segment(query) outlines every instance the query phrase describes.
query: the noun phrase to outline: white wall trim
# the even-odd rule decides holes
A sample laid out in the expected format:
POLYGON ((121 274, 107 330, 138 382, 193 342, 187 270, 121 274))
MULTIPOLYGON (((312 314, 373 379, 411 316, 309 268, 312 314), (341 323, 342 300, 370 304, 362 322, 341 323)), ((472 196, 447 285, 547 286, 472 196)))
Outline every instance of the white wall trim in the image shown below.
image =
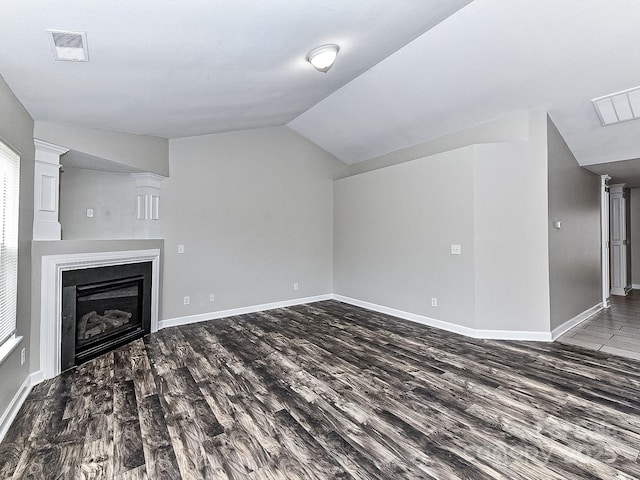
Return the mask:
POLYGON ((34 386, 44 381, 45 379, 44 372, 43 370, 39 370, 35 372, 34 372, 30 375, 31 379, 31 385, 34 386))
POLYGON ((40 355, 40 366, 44 373, 44 378, 52 378, 61 372, 61 360, 60 356, 62 319, 62 275, 63 271, 146 262, 152 262, 151 311, 151 331, 156 332, 158 327, 159 283, 159 271, 160 249, 149 249, 147 250, 137 250, 54 255, 42 256, 41 285, 40 355))
POLYGON ((159 329, 175 326, 188 324, 223 318, 233 316, 264 311, 315 302, 329 300, 333 298, 333 294, 326 294, 316 296, 300 298, 277 302, 256 305, 193 315, 173 318, 159 321, 159 329))
POLYGON ((474 338, 483 339, 510 340, 543 341, 548 342, 552 340, 551 333, 547 332, 525 331, 495 330, 481 330, 455 324, 448 322, 387 307, 347 297, 341 295, 333 294, 332 298, 338 301, 382 313, 398 317, 407 320, 455 333, 474 338))
POLYGON ((551 331, 552 340, 556 341, 555 340, 562 335, 568 331, 592 316, 604 309, 602 302, 601 302, 579 314, 555 328, 551 331))
POLYGON ((484 339, 509 340, 541 341, 548 342, 552 341, 552 334, 548 332, 497 330, 483 330, 475 329, 383 306, 335 294, 327 294, 312 297, 308 297, 238 308, 174 318, 159 321, 159 329, 217 319, 250 313, 254 313, 279 308, 327 300, 334 300, 419 323, 473 338, 484 339))
POLYGON ((37 371, 27 376, 18 390, 5 410, 0 417, 0 442, 2 442, 21 407, 28 396, 33 386, 41 382, 44 378, 41 371, 37 371))
POLYGON ((640 289, 640 284, 632 284, 632 289, 636 290, 640 289))

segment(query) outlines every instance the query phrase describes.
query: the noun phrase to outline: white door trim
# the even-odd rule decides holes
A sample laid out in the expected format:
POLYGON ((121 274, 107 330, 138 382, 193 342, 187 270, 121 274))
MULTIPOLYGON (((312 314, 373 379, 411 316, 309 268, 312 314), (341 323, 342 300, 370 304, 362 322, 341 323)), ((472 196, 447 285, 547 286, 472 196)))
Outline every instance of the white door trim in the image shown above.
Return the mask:
POLYGON ((607 183, 611 178, 609 175, 601 175, 600 195, 601 199, 601 266, 602 304, 603 308, 609 308, 610 286, 609 242, 610 233, 609 216, 609 195, 607 183))

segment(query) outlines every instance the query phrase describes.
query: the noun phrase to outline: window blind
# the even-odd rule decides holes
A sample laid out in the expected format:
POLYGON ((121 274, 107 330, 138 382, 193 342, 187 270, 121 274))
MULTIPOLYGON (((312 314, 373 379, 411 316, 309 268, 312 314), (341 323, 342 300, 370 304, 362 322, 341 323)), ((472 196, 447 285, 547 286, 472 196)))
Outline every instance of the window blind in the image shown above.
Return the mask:
POLYGON ((20 160, 18 155, 4 143, 0 141, 0 347, 15 333, 16 327, 17 285, 18 247, 19 189, 19 170, 20 160))

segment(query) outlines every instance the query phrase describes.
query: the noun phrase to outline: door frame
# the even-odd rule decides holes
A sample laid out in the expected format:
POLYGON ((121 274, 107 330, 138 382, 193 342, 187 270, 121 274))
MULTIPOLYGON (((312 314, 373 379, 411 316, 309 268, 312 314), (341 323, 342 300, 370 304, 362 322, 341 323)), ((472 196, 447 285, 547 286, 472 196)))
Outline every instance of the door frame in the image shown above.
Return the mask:
POLYGON ((607 183, 611 178, 609 175, 601 175, 600 193, 601 207, 601 247, 602 301, 603 308, 609 308, 610 286, 610 268, 609 247, 610 235, 609 190, 607 183))

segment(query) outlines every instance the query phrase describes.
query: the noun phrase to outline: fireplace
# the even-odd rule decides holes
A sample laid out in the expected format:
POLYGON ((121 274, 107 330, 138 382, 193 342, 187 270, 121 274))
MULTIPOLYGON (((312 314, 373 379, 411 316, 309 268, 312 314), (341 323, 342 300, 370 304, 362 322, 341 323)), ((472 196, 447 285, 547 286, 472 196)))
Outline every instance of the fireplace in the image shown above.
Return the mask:
POLYGON ((61 370, 63 371, 143 336, 151 331, 151 292, 152 262, 138 263, 72 270, 62 272, 62 326, 61 349, 61 370))
MULTIPOLYGON (((155 333, 158 329, 159 292, 160 282, 160 257, 162 240, 150 241, 122 241, 123 246, 130 247, 137 243, 146 248, 153 242, 152 248, 128 249, 115 249, 114 241, 108 242, 112 249, 86 252, 60 252, 61 247, 67 250, 77 250, 78 246, 76 241, 44 242, 36 242, 36 247, 49 249, 50 242, 56 254, 43 254, 41 258, 40 304, 40 323, 39 327, 40 349, 37 353, 39 368, 36 379, 51 379, 62 372, 63 328, 62 304, 63 300, 63 274, 68 283, 67 272, 88 271, 101 267, 133 265, 151 263, 150 330, 155 333)), ((138 276, 140 272, 115 276, 104 279, 76 282, 76 284, 95 284, 104 281, 120 280, 138 276)), ((70 338, 76 338, 71 335, 65 335, 65 348, 70 338)), ((65 327, 70 328, 69 323, 65 322, 65 327)), ((65 286, 74 286, 70 282, 65 286)))

